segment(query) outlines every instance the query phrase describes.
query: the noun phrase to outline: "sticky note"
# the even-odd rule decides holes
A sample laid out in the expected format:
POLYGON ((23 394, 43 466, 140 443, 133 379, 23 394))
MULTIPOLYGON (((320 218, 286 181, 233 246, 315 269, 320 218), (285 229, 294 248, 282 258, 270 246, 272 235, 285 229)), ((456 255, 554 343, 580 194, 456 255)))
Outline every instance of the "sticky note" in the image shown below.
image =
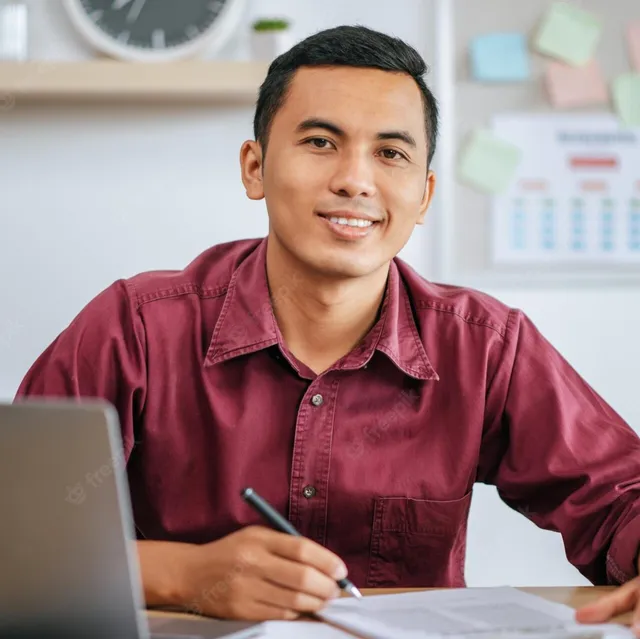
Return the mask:
POLYGON ((499 193, 507 188, 520 162, 522 153, 519 148, 505 141, 494 136, 490 131, 478 130, 473 135, 469 143, 462 154, 459 166, 459 176, 466 182, 482 190, 492 193, 499 193))
POLYGON ((556 61, 549 61, 545 71, 545 82, 548 94, 552 105, 558 108, 569 108, 607 104, 609 100, 608 87, 600 66, 594 59, 579 68, 556 61))
POLYGON ((595 14, 586 11, 566 2, 557 2, 551 5, 541 25, 534 42, 534 46, 539 52, 556 58, 564 62, 577 66, 587 63, 594 55, 601 36, 602 26, 600 21, 595 14))
POLYGON ((627 32, 627 36, 630 60, 632 66, 636 71, 640 72, 640 20, 631 23, 628 27, 627 32))
POLYGON ((510 82, 527 80, 530 76, 530 64, 526 38, 522 33, 493 33, 483 35, 473 39, 470 44, 471 71, 474 78, 479 81, 494 82, 510 82))
POLYGON ((619 116, 623 124, 630 127, 640 127, 640 73, 627 73, 620 75, 614 80, 612 89, 614 105, 619 116))

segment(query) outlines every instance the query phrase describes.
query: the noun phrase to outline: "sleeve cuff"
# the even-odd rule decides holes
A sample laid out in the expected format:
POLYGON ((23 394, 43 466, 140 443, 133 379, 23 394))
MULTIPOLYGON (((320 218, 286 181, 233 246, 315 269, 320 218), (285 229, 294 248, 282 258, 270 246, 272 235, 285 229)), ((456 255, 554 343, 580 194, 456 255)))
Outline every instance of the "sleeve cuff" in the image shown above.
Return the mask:
POLYGON ((606 563, 607 576, 610 584, 615 585, 620 585, 638 576, 638 568, 637 563, 640 546, 640 514, 636 516, 623 526, 623 527, 614 537, 607 554, 606 563))

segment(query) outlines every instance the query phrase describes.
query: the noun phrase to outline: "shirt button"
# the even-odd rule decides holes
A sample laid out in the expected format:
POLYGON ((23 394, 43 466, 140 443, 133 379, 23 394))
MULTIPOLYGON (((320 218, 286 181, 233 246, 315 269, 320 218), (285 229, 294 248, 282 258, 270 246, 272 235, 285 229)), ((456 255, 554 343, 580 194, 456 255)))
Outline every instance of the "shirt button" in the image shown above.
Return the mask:
POLYGON ((316 394, 312 396, 311 401, 313 405, 317 407, 322 405, 324 401, 324 400, 321 394, 316 394))
POLYGON ((310 485, 308 485, 303 488, 303 494, 305 498, 309 499, 315 496, 317 491, 315 487, 310 485))

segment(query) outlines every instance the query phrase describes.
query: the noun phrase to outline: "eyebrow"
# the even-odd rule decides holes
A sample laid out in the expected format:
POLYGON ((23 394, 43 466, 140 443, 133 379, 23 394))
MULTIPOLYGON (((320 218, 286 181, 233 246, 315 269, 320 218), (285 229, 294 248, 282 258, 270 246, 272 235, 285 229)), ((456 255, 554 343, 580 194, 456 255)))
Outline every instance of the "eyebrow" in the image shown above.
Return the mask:
MULTIPOLYGON (((318 118, 308 118, 301 122, 296 128, 296 132, 301 133, 313 129, 324 129, 339 137, 346 137, 346 132, 341 128, 332 122, 318 118)), ((414 148, 418 148, 414 137, 408 131, 400 130, 394 130, 392 131, 385 131, 379 132, 376 136, 376 140, 399 140, 414 148)))

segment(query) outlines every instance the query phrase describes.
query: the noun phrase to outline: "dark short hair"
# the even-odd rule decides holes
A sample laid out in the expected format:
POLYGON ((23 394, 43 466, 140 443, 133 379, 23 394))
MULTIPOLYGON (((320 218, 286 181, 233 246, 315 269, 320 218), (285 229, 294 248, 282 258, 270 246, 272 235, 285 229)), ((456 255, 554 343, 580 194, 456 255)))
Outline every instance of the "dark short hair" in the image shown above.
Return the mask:
POLYGON ((254 136, 266 152, 270 128, 275 115, 283 104, 296 71, 301 67, 344 66, 379 69, 391 72, 406 73, 414 79, 422 94, 428 145, 428 164, 430 164, 436 149, 438 130, 438 107, 436 99, 426 84, 423 76, 428 72, 428 67, 419 53, 402 40, 363 26, 340 26, 318 32, 308 37, 277 58, 270 64, 267 76, 260 88, 254 119, 254 136))

